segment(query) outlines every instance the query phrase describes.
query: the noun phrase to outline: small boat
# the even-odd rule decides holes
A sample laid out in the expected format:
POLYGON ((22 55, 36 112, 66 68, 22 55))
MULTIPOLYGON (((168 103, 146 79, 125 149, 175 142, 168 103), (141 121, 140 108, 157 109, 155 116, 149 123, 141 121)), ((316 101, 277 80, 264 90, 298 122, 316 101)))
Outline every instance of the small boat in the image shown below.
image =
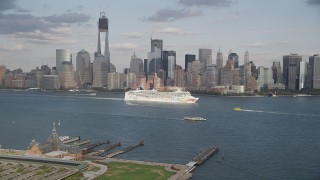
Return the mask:
POLYGON ((241 111, 241 108, 240 107, 236 107, 232 109, 236 111, 241 111))
POLYGON ((184 117, 184 120, 197 121, 206 121, 206 119, 201 117, 191 117, 188 116, 184 117))

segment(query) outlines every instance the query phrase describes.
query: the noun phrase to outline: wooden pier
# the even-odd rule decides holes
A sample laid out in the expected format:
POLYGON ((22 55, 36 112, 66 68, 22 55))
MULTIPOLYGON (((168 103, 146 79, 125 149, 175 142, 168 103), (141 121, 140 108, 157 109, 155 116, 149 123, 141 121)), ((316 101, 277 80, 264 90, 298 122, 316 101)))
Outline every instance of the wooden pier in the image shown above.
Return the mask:
POLYGON ((202 164, 214 154, 218 152, 219 148, 217 147, 213 147, 211 146, 209 147, 203 151, 201 152, 192 159, 192 162, 195 162, 196 165, 200 165, 202 164))
POLYGON ((95 150, 94 149, 94 148, 104 144, 108 144, 111 142, 108 140, 106 141, 99 142, 92 144, 90 144, 86 147, 81 150, 83 155, 90 153, 95 150))
POLYGON ((116 144, 112 144, 106 147, 101 150, 100 150, 93 156, 100 156, 106 152, 119 146, 121 146, 121 143, 120 142, 116 144))
POLYGON ((109 154, 108 153, 105 157, 104 155, 104 158, 111 158, 123 153, 130 151, 136 148, 137 147, 142 146, 144 145, 143 141, 140 141, 139 144, 132 146, 130 146, 122 150, 109 154))

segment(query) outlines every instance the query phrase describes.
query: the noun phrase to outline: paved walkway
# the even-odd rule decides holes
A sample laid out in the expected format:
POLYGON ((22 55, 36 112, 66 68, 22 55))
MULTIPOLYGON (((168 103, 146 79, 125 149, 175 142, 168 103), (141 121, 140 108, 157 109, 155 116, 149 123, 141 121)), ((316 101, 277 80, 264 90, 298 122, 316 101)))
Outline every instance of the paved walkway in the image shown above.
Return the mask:
POLYGON ((92 180, 102 175, 107 172, 108 169, 106 165, 105 165, 94 163, 90 161, 85 161, 86 163, 91 164, 94 166, 96 166, 100 168, 100 170, 95 172, 96 171, 90 171, 88 170, 83 172, 84 178, 84 179, 88 180, 92 180))

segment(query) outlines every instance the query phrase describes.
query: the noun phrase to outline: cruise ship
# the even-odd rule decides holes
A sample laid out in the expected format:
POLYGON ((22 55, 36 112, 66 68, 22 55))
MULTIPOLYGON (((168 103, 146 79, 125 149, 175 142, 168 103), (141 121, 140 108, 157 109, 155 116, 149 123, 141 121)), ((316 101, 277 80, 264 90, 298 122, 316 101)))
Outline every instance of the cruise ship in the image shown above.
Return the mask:
POLYGON ((193 103, 197 102, 198 98, 191 96, 190 92, 186 91, 176 90, 178 91, 168 92, 163 92, 155 90, 130 90, 125 93, 125 97, 124 100, 129 101, 141 101, 156 102, 175 103, 193 103))

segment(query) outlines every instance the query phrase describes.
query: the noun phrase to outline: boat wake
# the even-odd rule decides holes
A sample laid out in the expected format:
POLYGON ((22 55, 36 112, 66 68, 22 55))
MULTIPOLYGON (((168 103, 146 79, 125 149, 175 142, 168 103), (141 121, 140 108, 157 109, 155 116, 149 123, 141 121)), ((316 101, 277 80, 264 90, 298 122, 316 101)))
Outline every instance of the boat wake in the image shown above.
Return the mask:
POLYGON ((237 111, 253 112, 258 113, 266 113, 273 114, 286 115, 290 115, 305 116, 311 116, 320 117, 320 115, 316 114, 311 114, 295 113, 288 113, 284 112, 272 111, 265 111, 259 110, 245 109, 241 109, 237 111))

